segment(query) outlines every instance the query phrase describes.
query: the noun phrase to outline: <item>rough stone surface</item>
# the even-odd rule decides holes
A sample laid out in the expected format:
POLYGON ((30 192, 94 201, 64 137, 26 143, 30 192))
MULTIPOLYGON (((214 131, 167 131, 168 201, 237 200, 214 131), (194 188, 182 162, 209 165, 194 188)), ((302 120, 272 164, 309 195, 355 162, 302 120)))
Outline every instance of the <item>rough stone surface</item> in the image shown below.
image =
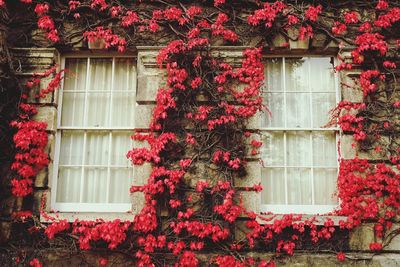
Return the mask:
MULTIPOLYGON (((381 146, 382 150, 378 152, 372 148, 373 149, 367 150, 369 151, 360 150, 359 144, 354 139, 353 135, 350 135, 346 134, 341 136, 340 140, 340 144, 341 154, 343 159, 352 159, 356 157, 361 158, 359 159, 379 160, 383 160, 387 159, 387 149, 384 148, 387 146, 383 145, 381 146)), ((386 136, 381 136, 380 143, 385 144, 389 143, 388 137, 386 136)))
POLYGON ((261 182, 261 168, 262 168, 261 164, 257 161, 249 161, 246 169, 247 173, 245 177, 237 178, 235 180, 235 186, 238 187, 250 187, 261 182))
POLYGON ((149 129, 150 121, 151 123, 152 113, 153 108, 154 110, 155 105, 137 105, 135 111, 135 129, 149 129))
POLYGON ((342 100, 357 103, 362 103, 363 101, 363 92, 360 86, 357 82, 359 77, 359 73, 355 72, 352 72, 344 71, 340 73, 341 89, 342 100))
MULTIPOLYGON (((258 193, 254 191, 241 191, 242 196, 243 206, 247 211, 252 211, 256 213, 260 213, 261 193, 258 193)), ((243 217, 247 217, 244 215, 243 213, 243 217)))
POLYGON ((57 110, 55 107, 51 106, 44 106, 39 108, 38 109, 38 113, 32 118, 36 121, 45 122, 47 123, 47 130, 50 131, 54 131, 56 130, 57 114, 57 110))
POLYGON ((147 179, 148 179, 152 171, 152 167, 150 163, 145 163, 142 165, 136 165, 133 167, 134 169, 133 185, 137 186, 141 186, 147 183, 147 179))
POLYGON ((369 244, 376 241, 375 240, 374 231, 374 227, 372 223, 367 224, 367 223, 353 229, 350 233, 349 246, 351 250, 369 250, 369 244))
POLYGON ((53 165, 51 162, 47 167, 41 170, 38 174, 35 179, 34 186, 38 188, 44 188, 48 186, 49 178, 50 174, 51 176, 53 172, 53 165))

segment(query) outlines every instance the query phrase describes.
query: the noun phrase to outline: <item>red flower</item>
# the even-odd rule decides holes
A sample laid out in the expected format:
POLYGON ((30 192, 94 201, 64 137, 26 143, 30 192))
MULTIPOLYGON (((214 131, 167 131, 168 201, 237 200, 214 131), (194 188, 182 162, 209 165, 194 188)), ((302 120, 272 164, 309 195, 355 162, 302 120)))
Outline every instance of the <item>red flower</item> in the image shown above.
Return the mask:
POLYGON ((105 258, 100 258, 99 261, 99 265, 104 266, 108 264, 108 260, 105 258))
POLYGON ((305 16, 308 20, 313 22, 317 21, 318 16, 321 12, 322 10, 322 6, 320 5, 316 6, 318 7, 310 6, 305 12, 305 16))
POLYGON ((337 260, 340 261, 345 261, 345 254, 343 252, 339 252, 337 255, 337 260))
POLYGON ((35 259, 32 259, 29 263, 30 266, 35 267, 41 267, 43 266, 42 263, 41 264, 37 258, 33 258, 35 259))
POLYGON ((377 252, 382 250, 382 243, 378 242, 374 242, 376 243, 370 243, 369 247, 371 251, 375 251, 377 252))

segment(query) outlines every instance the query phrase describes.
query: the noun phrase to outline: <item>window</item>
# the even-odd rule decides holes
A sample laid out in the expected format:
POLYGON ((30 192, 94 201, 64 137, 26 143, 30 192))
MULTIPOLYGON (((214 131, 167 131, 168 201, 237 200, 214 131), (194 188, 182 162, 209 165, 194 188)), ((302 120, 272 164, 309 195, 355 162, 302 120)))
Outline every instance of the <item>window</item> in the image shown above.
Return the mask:
POLYGON ((134 115, 136 84, 136 66, 133 58, 121 57, 75 57, 64 57, 63 64, 67 71, 59 97, 58 124, 56 138, 56 149, 51 201, 52 209, 63 212, 125 212, 131 210, 132 206, 129 191, 133 175, 133 167, 125 156, 127 151, 132 147, 131 134, 134 127, 134 115))
POLYGON ((338 200, 335 195, 338 170, 337 137, 338 129, 334 127, 323 127, 329 122, 329 111, 336 106, 338 101, 337 78, 334 72, 332 57, 284 57, 280 58, 267 58, 265 72, 266 91, 264 93, 264 102, 270 110, 271 114, 265 114, 262 124, 264 143, 262 154, 263 165, 262 174, 263 193, 261 197, 262 201, 261 210, 265 212, 271 212, 279 214, 293 213, 312 214, 323 214, 331 211, 338 206, 338 200))

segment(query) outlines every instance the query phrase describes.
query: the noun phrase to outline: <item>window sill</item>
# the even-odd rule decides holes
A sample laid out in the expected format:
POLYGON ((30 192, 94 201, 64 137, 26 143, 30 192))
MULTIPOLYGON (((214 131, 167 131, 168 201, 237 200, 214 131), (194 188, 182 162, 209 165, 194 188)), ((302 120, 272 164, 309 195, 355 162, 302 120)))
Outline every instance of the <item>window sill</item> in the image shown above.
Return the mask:
MULTIPOLYGON (((48 216, 55 218, 58 220, 66 220, 69 222, 74 222, 75 220, 84 221, 96 221, 97 219, 101 219, 105 221, 112 221, 118 219, 122 221, 133 221, 134 217, 137 214, 134 212, 116 213, 118 212, 111 213, 99 212, 60 212, 58 213, 47 213, 48 216)), ((40 215, 40 221, 44 223, 51 223, 52 221, 47 219, 40 215)))
MULTIPOLYGON (((308 221, 312 221, 316 225, 324 225, 324 223, 327 219, 331 219, 336 227, 337 226, 338 226, 340 221, 344 221, 348 218, 346 216, 326 215, 316 215, 302 214, 304 215, 297 214, 293 214, 293 218, 299 218, 293 221, 298 223, 308 221), (301 216, 301 218, 297 217, 301 216)), ((257 215, 256 221, 261 224, 272 224, 277 220, 282 220, 284 216, 287 216, 291 214, 271 214, 265 215, 261 213, 257 215)))

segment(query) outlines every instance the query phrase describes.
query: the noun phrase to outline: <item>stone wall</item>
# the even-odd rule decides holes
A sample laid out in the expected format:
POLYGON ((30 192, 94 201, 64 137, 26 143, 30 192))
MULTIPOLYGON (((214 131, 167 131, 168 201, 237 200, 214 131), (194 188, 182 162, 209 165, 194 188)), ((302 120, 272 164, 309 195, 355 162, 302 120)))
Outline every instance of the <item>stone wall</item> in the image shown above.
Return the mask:
MULTIPOLYGON (((135 118, 135 129, 144 131, 148 130, 157 90, 165 84, 165 72, 157 67, 155 58, 160 47, 137 47, 137 84, 135 118)), ((45 88, 51 77, 42 81, 39 88, 34 88, 29 98, 29 102, 37 105, 39 112, 34 118, 39 121, 44 121, 48 123, 47 131, 49 136, 49 142, 47 150, 50 156, 51 164, 36 177, 32 209, 37 215, 41 203, 45 198, 47 211, 51 210, 49 202, 51 191, 50 184, 54 155, 55 136, 57 124, 57 91, 48 95, 46 98, 37 100, 34 96, 40 88, 45 88)), ((400 262, 400 240, 397 236, 390 244, 384 248, 385 253, 378 256, 367 252, 369 248, 369 243, 374 242, 373 224, 365 224, 351 232, 348 242, 351 251, 347 255, 348 262, 342 266, 397 266, 400 262)), ((60 64, 60 54, 56 49, 38 48, 21 48, 12 50, 18 59, 19 69, 18 75, 22 81, 26 80, 35 72, 42 72, 54 64, 60 64)), ((300 54, 331 54, 337 52, 337 47, 333 42, 326 43, 323 35, 310 41, 289 42, 289 48, 286 44, 286 39, 278 35, 273 41, 272 53, 283 54, 293 53, 300 54)), ((337 266, 338 262, 334 253, 309 254, 305 252, 295 254, 295 256, 278 262, 278 265, 295 266, 337 266)), ((369 153, 363 152, 357 153, 357 148, 353 146, 354 141, 352 135, 344 134, 341 137, 341 151, 344 159, 354 158, 357 154, 361 157, 374 160, 381 159, 385 156, 374 152, 369 153)), ((248 177, 234 182, 235 186, 240 189, 260 182, 262 166, 259 162, 259 157, 249 157, 248 177)), ((363 98, 361 89, 356 86, 352 88, 342 85, 341 90, 342 100, 359 103, 363 98)), ((259 193, 243 191, 244 204, 248 209, 258 212, 261 201, 259 193)), ((216 47, 215 51, 228 60, 237 60, 241 58, 242 47, 216 47)), ((149 163, 139 167, 135 166, 135 185, 141 185, 145 182, 151 171, 149 163)), ((340 73, 341 84, 356 85, 353 80, 361 73, 356 69, 340 73)), ((140 193, 135 193, 132 199, 134 213, 140 210, 143 203, 143 198, 140 193)), ((61 214, 61 216, 72 220, 76 218, 85 219, 95 219, 97 214, 61 214)), ((248 129, 257 129, 262 115, 258 114, 248 125, 248 129)), ((9 238, 10 223, 2 223, 2 234, 3 238, 9 238)), ((30 201, 29 197, 25 200, 15 199, 14 211, 20 210, 26 201, 30 201)), ((126 215, 110 214, 104 218, 111 219, 118 217, 126 218, 126 215)), ((236 231, 237 239, 244 235, 239 224, 236 231)), ((266 254, 254 254, 254 256, 263 258, 266 254)), ((349 53, 343 52, 342 57, 350 57, 349 53)), ((59 262, 60 258, 54 257, 53 262, 59 262)))

